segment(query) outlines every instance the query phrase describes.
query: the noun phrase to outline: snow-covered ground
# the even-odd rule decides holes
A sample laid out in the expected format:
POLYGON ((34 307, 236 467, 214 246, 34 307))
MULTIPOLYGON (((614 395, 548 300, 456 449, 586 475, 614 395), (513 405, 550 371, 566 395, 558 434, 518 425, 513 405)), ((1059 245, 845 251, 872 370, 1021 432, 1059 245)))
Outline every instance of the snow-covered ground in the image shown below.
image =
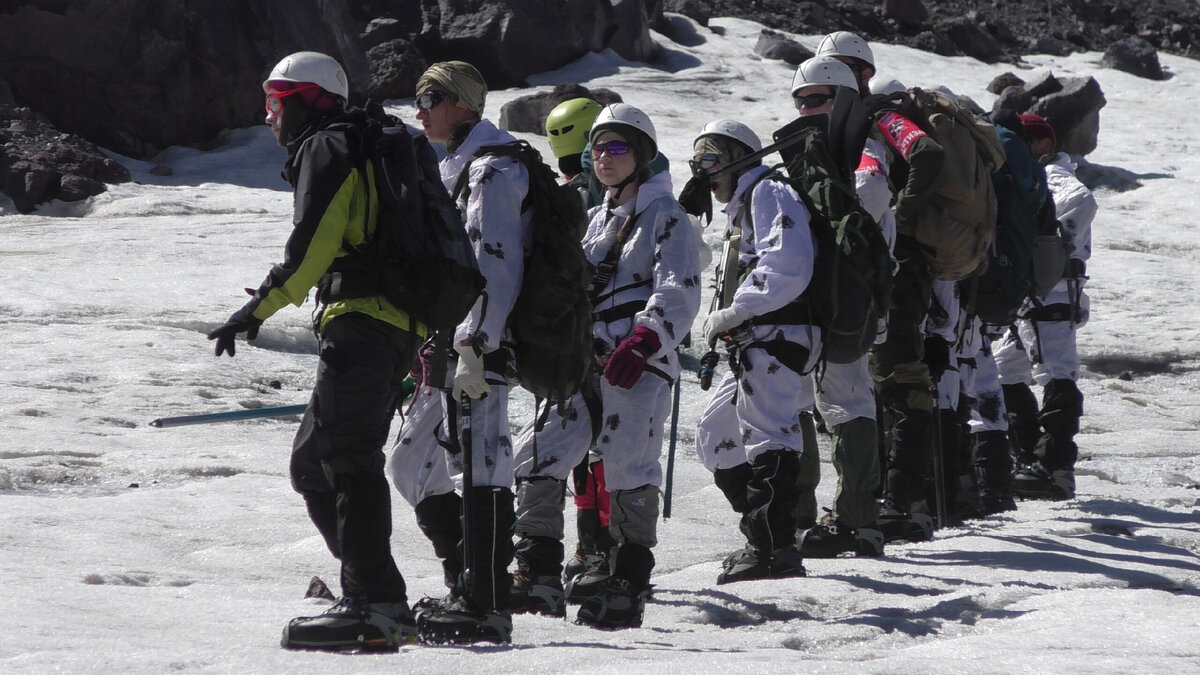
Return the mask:
MULTIPOLYGON (((315 367, 309 305, 279 313, 235 359, 215 359, 204 333, 222 322, 281 255, 290 224, 290 192, 277 175, 284 156, 265 127, 229 132, 218 150, 170 149, 150 163, 122 159, 136 179, 82 204, 52 204, 24 217, 0 197, 0 421, 0 595, 8 608, 0 617, 0 670, 7 672, 603 672, 618 668, 640 672, 1200 672, 1200 403, 1200 336, 1196 321, 1200 234, 1193 222, 1200 182, 1193 118, 1200 80, 1198 62, 1161 54, 1171 79, 1156 83, 1099 67, 1099 53, 1034 57, 1017 74, 1093 75, 1108 97, 1093 163, 1139 173, 1145 186, 1125 193, 1100 191, 1091 264, 1092 319, 1081 335, 1085 402, 1077 499, 1063 503, 1025 502, 1017 511, 937 532, 933 542, 890 546, 884 559, 808 560, 809 578, 714 586, 720 559, 742 544, 733 513, 694 456, 694 423, 706 400, 693 373, 685 373, 670 519, 661 524, 655 595, 642 628, 608 633, 545 617, 516 616, 511 647, 405 647, 399 655, 357 656, 286 652, 277 646, 285 620, 324 607, 302 596, 314 574, 336 585, 337 569, 289 485, 286 466, 295 419, 156 429, 146 423, 157 417, 306 402, 315 367), (148 172, 159 162, 174 170, 167 178, 148 172)), ((713 31, 696 27, 695 46, 667 45, 669 71, 598 54, 534 79, 535 89, 567 81, 612 88, 651 114, 679 189, 694 134, 710 119, 738 117, 765 137, 793 117, 788 92, 792 68, 751 53, 761 25, 716 18, 713 31)), ((875 44, 880 77, 926 86, 944 84, 988 106, 987 82, 1010 67, 875 44)), ((393 549, 414 598, 442 593, 440 568, 406 504, 396 497, 393 549)), ((532 90, 493 91, 485 113, 496 120, 501 104, 532 90)), ((825 504, 833 491, 827 439, 822 438, 825 504)), ((395 110, 411 122, 409 101, 393 101, 395 110)), ((548 155, 545 137, 528 137, 548 155)), ((812 49, 821 36, 798 36, 812 49)))

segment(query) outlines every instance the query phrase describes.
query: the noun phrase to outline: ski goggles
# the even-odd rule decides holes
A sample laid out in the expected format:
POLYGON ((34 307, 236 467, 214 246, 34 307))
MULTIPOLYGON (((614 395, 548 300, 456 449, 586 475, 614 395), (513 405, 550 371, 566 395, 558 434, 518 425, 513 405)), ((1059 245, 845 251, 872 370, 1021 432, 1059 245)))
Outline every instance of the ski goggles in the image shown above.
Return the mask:
POLYGON ((824 106, 834 98, 834 94, 818 93, 806 95, 797 95, 793 96, 795 106, 798 111, 802 106, 811 109, 818 108, 824 106))
POLYGON ((631 150, 628 142, 620 140, 610 140, 610 141, 593 145, 591 151, 593 159, 599 159, 602 155, 606 153, 610 156, 618 156, 627 154, 631 150))
POLYGON ((418 110, 426 112, 436 107, 449 97, 448 93, 438 90, 429 90, 416 97, 415 104, 418 110))
MULTIPOLYGON (((265 109, 273 115, 278 115, 282 112, 285 99, 294 95, 317 91, 321 89, 319 85, 311 83, 303 83, 287 89, 283 89, 277 85, 272 84, 266 95, 265 104, 265 109)), ((304 99, 309 100, 309 96, 305 95, 304 99)))
POLYGON ((693 175, 700 175, 712 169, 720 160, 719 155, 715 153, 704 153, 696 156, 688 162, 690 168, 693 175))

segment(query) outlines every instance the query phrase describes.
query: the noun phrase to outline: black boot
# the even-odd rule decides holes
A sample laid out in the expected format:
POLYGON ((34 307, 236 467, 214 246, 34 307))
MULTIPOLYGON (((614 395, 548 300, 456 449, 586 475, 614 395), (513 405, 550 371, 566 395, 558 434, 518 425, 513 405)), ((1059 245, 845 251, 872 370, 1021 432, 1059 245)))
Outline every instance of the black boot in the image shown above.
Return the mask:
POLYGON ((471 487, 471 512, 463 515, 469 522, 470 541, 464 541, 464 569, 457 585, 459 592, 447 602, 417 614, 417 625, 422 641, 433 643, 469 644, 479 642, 508 643, 511 639, 512 622, 509 610, 512 576, 508 570, 514 555, 512 533, 515 521, 513 492, 505 487, 471 487))
POLYGON ((750 508, 742 517, 740 528, 748 542, 747 549, 726 560, 723 572, 718 576, 717 583, 722 584, 755 579, 800 576, 805 574, 797 541, 797 529, 799 522, 796 513, 800 498, 797 486, 801 460, 800 453, 780 450, 760 454, 751 464, 753 474, 747 488, 747 502, 750 508))
POLYGON ((1013 463, 1008 435, 1002 431, 983 431, 973 435, 972 454, 972 465, 979 490, 981 509, 984 516, 1016 509, 1012 493, 1012 483, 1013 463))
POLYGON ((415 506, 416 521, 419 527, 432 544, 436 555, 442 562, 444 581, 447 587, 453 589, 462 570, 462 562, 459 548, 462 536, 461 521, 462 499, 455 491, 427 497, 415 506))

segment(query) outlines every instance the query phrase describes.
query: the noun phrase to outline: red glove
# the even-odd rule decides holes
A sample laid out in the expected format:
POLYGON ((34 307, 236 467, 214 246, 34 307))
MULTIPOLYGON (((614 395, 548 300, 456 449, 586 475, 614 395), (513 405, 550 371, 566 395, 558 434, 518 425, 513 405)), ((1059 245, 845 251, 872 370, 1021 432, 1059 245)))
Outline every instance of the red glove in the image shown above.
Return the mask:
POLYGON ((432 362, 436 352, 436 345, 433 337, 426 341, 419 351, 417 357, 414 361, 409 374, 415 382, 418 387, 427 384, 432 387, 439 384, 429 382, 432 372, 432 362))
POLYGON ((607 380, 611 385, 629 389, 638 381, 651 355, 660 350, 661 344, 659 337, 652 329, 640 325, 635 328, 633 335, 620 343, 612 353, 607 362, 604 373, 607 380))

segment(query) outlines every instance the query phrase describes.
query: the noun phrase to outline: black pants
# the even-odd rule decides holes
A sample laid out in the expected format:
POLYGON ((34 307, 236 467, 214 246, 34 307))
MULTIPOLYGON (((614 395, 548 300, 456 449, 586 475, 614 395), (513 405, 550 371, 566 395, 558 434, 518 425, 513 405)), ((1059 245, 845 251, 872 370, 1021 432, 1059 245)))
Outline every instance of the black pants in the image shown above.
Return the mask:
POLYGON ((368 602, 393 602, 407 599, 405 583, 393 559, 390 546, 391 524, 390 488, 384 473, 385 457, 383 450, 392 417, 401 399, 401 384, 410 369, 420 340, 417 336, 363 314, 353 313, 331 319, 320 340, 320 357, 314 390, 294 442, 290 468, 293 487, 304 497, 308 512, 334 556, 340 560, 342 594, 368 602))

